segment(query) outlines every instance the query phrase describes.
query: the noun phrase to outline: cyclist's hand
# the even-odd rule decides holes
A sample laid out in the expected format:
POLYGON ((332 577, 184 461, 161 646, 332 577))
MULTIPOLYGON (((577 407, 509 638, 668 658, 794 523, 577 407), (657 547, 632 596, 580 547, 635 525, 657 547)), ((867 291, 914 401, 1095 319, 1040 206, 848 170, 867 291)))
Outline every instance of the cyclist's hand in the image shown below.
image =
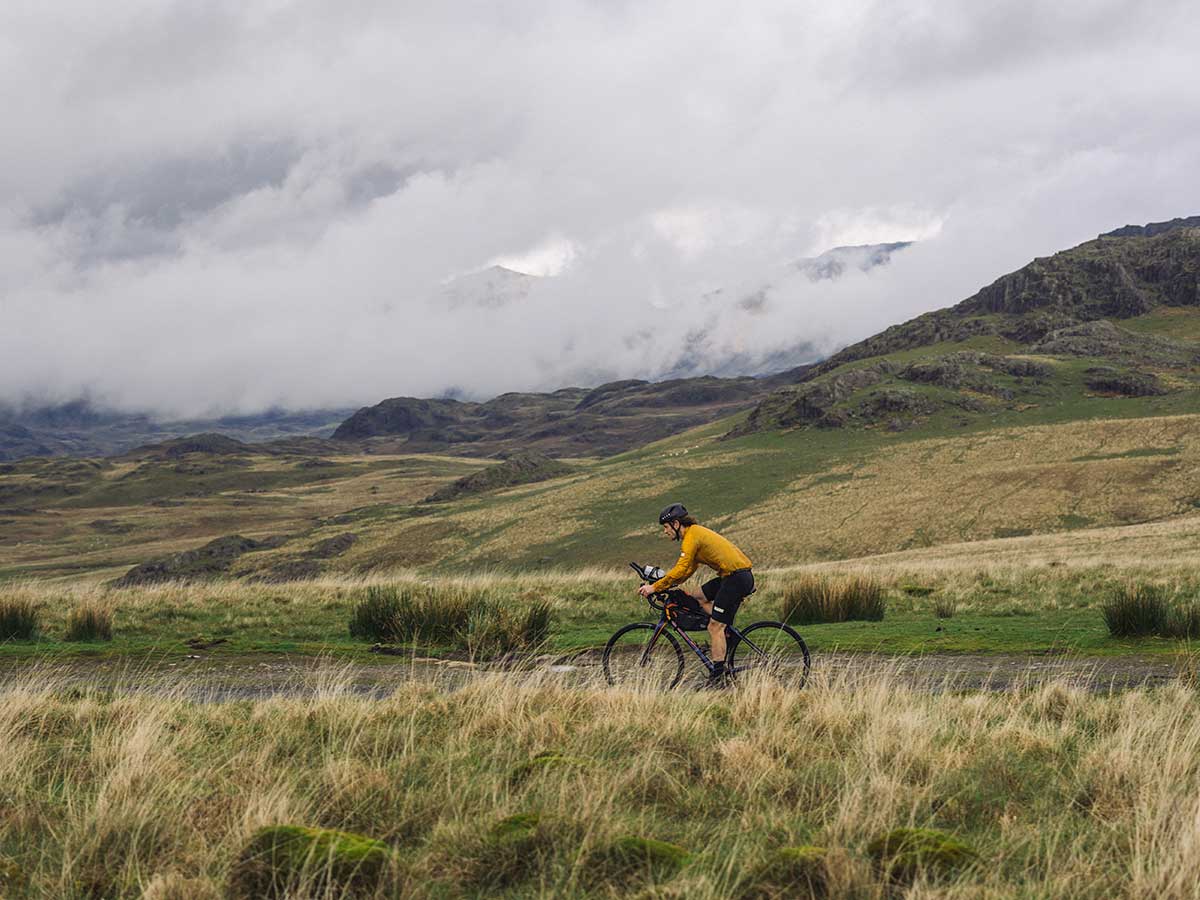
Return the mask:
POLYGON ((638 587, 638 592, 643 598, 647 598, 654 592, 652 585, 644 584, 638 587))

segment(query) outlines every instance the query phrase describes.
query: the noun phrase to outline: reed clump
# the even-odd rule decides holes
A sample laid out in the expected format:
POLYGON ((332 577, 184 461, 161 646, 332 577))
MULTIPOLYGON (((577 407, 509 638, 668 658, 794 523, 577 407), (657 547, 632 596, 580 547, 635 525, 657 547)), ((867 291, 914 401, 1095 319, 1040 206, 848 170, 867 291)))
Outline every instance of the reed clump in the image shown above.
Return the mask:
POLYGON ((1109 632, 1115 637, 1139 637, 1154 636, 1167 638, 1188 639, 1200 637, 1200 605, 1193 599, 1175 597, 1166 587, 1152 583, 1129 581, 1113 589, 1102 607, 1102 613, 1109 632))
POLYGON ((22 597, 1 597, 0 602, 0 641, 16 640, 21 641, 29 641, 37 638, 40 630, 40 618, 38 606, 30 599, 22 597))
POLYGON ((956 598, 949 596, 940 596, 934 599, 933 607, 935 615, 938 619, 947 619, 951 618, 956 614, 958 607, 958 603, 956 598))
POLYGON ((350 636, 385 642, 442 647, 466 652, 475 657, 486 658, 539 648, 549 638, 554 619, 552 607, 546 601, 500 602, 484 590, 464 587, 400 584, 368 586, 353 608, 349 626, 350 636))
POLYGON ((781 603, 783 620, 800 625, 843 622, 853 620, 881 621, 886 613, 886 601, 883 583, 876 578, 864 575, 837 576, 814 573, 803 573, 786 582, 783 587, 781 603))
POLYGON ((110 606, 93 601, 84 601, 73 608, 67 618, 64 639, 69 642, 90 642, 111 640, 113 635, 113 611, 110 606))

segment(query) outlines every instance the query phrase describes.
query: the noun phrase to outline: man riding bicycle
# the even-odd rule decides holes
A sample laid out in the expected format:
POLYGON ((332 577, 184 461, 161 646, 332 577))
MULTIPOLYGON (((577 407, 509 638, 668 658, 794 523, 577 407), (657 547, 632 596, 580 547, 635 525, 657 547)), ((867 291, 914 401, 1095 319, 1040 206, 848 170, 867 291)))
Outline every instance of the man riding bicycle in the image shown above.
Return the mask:
POLYGON ((683 505, 673 502, 662 511, 658 519, 665 536, 681 542, 681 553, 674 567, 655 583, 642 585, 637 589, 643 597, 668 590, 690 578, 701 563, 717 571, 718 577, 702 584, 701 595, 691 594, 711 617, 707 628, 711 643, 711 656, 715 666, 709 680, 716 685, 725 682, 726 626, 731 625, 742 602, 755 588, 750 559, 730 541, 710 529, 700 526, 683 505))

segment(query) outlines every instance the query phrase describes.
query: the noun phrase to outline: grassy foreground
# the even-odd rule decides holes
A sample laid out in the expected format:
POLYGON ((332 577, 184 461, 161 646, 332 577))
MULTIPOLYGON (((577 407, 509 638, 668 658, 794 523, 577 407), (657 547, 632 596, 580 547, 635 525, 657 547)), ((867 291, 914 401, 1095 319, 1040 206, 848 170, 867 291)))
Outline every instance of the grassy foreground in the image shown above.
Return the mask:
MULTIPOLYGON (((582 570, 572 573, 484 574, 458 578, 431 578, 415 573, 363 578, 331 577, 310 581, 271 584, 225 581, 116 589, 84 583, 21 582, 0 586, 0 601, 26 601, 36 607, 42 628, 37 640, 0 642, 0 659, 29 659, 50 656, 145 656, 196 652, 187 643, 221 641, 203 652, 216 655, 265 653, 366 655, 372 641, 350 638, 349 625, 354 606, 373 585, 405 585, 428 592, 474 591, 517 613, 543 602, 553 615, 546 652, 561 653, 602 645, 620 625, 652 618, 651 609, 634 593, 638 580, 613 570, 582 570), (111 609, 113 640, 100 642, 66 641, 69 619, 80 608, 111 609)), ((963 567, 887 563, 859 570, 880 582, 888 609, 883 622, 854 621, 804 626, 800 629, 814 652, 836 649, 897 653, 956 652, 1072 652, 1098 655, 1179 651, 1179 640, 1111 638, 1104 624, 1100 607, 1117 588, 1132 581, 1161 586, 1168 595, 1190 601, 1200 596, 1200 576, 1190 564, 1168 567, 1038 565, 963 567)), ((783 590, 800 569, 760 572, 757 591, 739 614, 738 624, 780 618, 783 590)), ((439 652, 426 641, 415 642, 421 652, 439 652)))
POLYGON ((783 847, 822 847, 815 874, 831 897, 1019 897, 1091 898, 1194 897, 1200 868, 1200 715, 1192 689, 1182 686, 1108 696, 1088 695, 1058 684, 1000 695, 917 694, 887 675, 833 683, 818 677, 802 692, 762 683, 719 695, 580 690, 534 679, 518 686, 491 674, 454 691, 411 682, 383 702, 345 696, 333 672, 323 688, 304 698, 202 705, 173 698, 55 690, 31 683, 5 686, 0 707, 0 865, 6 896, 202 898, 222 897, 235 859, 257 827, 280 824, 328 827, 368 835, 396 849, 396 863, 379 895, 404 897, 783 896, 768 863, 783 847), (977 862, 890 888, 867 851, 873 839, 900 826, 933 827, 951 833, 978 853, 977 862), (669 842, 688 852, 668 867, 641 867, 615 874, 601 862, 629 836, 669 842), (520 829, 519 845, 505 840, 514 821, 520 829))

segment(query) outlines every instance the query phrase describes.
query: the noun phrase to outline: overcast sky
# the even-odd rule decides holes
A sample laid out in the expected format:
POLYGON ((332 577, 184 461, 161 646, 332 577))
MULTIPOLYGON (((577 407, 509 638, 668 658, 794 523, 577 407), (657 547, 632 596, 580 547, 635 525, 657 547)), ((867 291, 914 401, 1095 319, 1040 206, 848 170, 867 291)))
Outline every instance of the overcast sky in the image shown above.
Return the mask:
POLYGON ((1191 0, 770 2, 576 0, 438 3, 145 0, 8 0, 0 13, 0 402, 63 400, 85 395, 105 404, 172 415, 367 404, 389 396, 476 395, 739 365, 782 352, 822 354, 926 310, 953 304, 1009 270, 1118 226, 1200 213, 1200 5, 1191 0), (837 245, 919 238, 888 266, 827 283, 788 273, 787 263, 837 245), (497 263, 544 276, 508 304, 447 303, 448 281, 497 263))

